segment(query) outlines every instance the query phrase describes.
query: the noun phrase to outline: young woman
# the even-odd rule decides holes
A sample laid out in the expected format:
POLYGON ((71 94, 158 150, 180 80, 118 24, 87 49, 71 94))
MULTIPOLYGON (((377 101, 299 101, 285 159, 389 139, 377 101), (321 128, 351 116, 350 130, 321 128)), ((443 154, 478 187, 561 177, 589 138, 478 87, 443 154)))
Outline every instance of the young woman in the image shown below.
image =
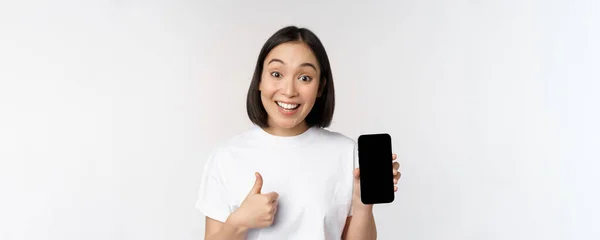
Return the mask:
MULTIPOLYGON (((281 29, 268 39, 260 52, 247 97, 247 110, 249 118, 257 126, 226 141, 213 151, 205 166, 196 207, 206 216, 205 239, 214 240, 251 239, 286 239, 319 240, 332 239, 361 240, 376 239, 376 228, 371 205, 365 205, 360 201, 359 172, 356 163, 356 142, 342 134, 323 129, 330 125, 334 110, 334 84, 327 54, 319 39, 309 30, 292 26, 281 29)), ((392 161, 394 172, 394 185, 400 179, 399 163, 392 161)))

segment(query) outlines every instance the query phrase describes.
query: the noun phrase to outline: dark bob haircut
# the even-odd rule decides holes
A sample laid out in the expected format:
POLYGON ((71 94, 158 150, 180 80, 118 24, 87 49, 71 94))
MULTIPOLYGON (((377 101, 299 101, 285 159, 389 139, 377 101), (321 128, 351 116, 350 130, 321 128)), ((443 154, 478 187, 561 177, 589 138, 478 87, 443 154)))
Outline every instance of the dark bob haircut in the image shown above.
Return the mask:
POLYGON ((319 83, 319 93, 317 98, 313 107, 305 119, 305 121, 310 128, 314 126, 324 128, 329 126, 332 120, 334 111, 335 103, 334 87, 332 73, 328 57, 324 47, 318 37, 310 30, 293 26, 287 26, 274 33, 265 43, 260 51, 252 79, 248 91, 246 105, 248 116, 253 123, 261 127, 268 127, 268 115, 262 103, 259 88, 259 84, 261 80, 264 62, 267 56, 272 49, 281 44, 289 42, 303 42, 309 46, 317 60, 321 71, 319 83))

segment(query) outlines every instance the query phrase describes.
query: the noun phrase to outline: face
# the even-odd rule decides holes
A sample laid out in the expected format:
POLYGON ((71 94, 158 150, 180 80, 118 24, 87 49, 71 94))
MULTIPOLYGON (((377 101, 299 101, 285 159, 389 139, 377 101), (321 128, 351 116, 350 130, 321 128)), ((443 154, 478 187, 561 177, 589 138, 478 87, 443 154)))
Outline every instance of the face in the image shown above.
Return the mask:
POLYGON ((269 128, 266 130, 279 135, 293 135, 300 134, 308 128, 304 120, 311 110, 318 96, 320 75, 320 71, 318 62, 311 50, 305 43, 299 42, 287 42, 279 45, 271 50, 265 59, 259 88, 261 95, 261 101, 268 115, 269 128))

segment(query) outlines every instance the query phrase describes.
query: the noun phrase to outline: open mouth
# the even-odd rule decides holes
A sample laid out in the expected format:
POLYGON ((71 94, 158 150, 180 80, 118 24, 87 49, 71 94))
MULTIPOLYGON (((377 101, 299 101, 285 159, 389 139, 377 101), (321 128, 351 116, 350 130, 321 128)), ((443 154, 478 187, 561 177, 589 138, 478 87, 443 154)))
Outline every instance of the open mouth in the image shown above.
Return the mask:
POLYGON ((280 102, 276 101, 276 104, 281 108, 284 110, 288 111, 292 111, 298 109, 300 105, 301 104, 293 104, 280 102))

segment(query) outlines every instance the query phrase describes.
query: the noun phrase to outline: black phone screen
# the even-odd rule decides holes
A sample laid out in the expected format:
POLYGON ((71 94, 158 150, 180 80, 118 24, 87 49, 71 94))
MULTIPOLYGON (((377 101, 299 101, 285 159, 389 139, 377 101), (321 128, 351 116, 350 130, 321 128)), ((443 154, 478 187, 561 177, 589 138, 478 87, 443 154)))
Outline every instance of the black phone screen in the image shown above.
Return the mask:
POLYGON ((394 199, 393 171, 392 156, 392 151, 391 136, 388 134, 370 134, 368 135, 360 135, 358 139, 358 157, 360 173, 360 181, 361 201, 365 204, 392 203, 394 199))

